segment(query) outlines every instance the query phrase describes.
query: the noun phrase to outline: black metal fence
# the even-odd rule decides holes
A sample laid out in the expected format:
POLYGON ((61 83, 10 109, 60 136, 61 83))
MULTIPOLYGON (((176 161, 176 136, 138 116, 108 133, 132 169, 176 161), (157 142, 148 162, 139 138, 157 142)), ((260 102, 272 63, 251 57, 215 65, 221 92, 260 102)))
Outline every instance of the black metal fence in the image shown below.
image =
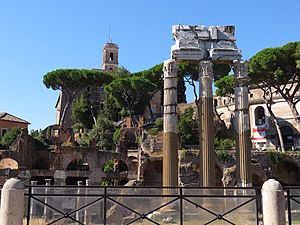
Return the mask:
POLYGON ((92 186, 29 186, 26 190, 26 217, 24 224, 30 225, 47 224, 102 224, 106 225, 137 224, 185 224, 189 225, 198 224, 260 224, 260 204, 261 200, 260 189, 252 188, 215 188, 181 187, 114 187, 92 186))

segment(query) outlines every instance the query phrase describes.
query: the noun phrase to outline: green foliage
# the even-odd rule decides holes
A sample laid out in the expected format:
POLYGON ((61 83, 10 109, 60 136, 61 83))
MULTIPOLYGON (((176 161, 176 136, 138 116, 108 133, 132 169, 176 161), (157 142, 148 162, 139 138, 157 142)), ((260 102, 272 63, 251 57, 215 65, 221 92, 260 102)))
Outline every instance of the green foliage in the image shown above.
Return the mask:
POLYGON ((48 137, 48 130, 50 130, 50 128, 47 128, 46 134, 45 136, 41 130, 31 130, 30 134, 38 143, 37 142, 38 149, 42 149, 50 147, 49 146, 49 142, 50 134, 48 137))
POLYGON ((79 132, 80 129, 84 129, 86 127, 81 123, 75 123, 72 127, 75 132, 79 132))
POLYGON ((179 121, 178 123, 179 135, 181 139, 183 145, 194 145, 199 144, 199 127, 198 118, 194 113, 193 107, 192 109, 191 106, 189 109, 188 107, 182 115, 179 115, 179 121))
POLYGON ((161 118, 157 118, 155 121, 155 125, 158 129, 160 131, 164 130, 163 129, 163 117, 159 117, 161 118))
POLYGON ((279 152, 275 151, 269 151, 268 153, 267 151, 267 156, 270 163, 271 164, 274 166, 275 166, 281 163, 285 156, 284 153, 279 152))
POLYGON ((214 82, 214 86, 217 88, 215 93, 216 93, 217 96, 220 96, 225 97, 229 95, 234 94, 234 76, 225 76, 214 82))
POLYGON ((216 151, 216 156, 219 161, 224 162, 224 163, 230 161, 228 160, 232 159, 232 155, 226 150, 222 150, 224 149, 220 150, 216 150, 215 153, 216 151))
POLYGON ((156 65, 151 68, 147 70, 142 71, 135 73, 131 74, 134 76, 138 76, 143 77, 147 79, 151 82, 155 84, 157 86, 157 90, 162 90, 163 86, 163 78, 162 80, 163 74, 163 63, 156 65))
POLYGON ((3 136, 1 141, 1 145, 6 148, 9 148, 15 140, 20 133, 21 133, 21 129, 19 128, 14 127, 3 136))
POLYGON ((121 107, 118 103, 116 99, 112 95, 108 94, 106 100, 104 102, 104 111, 103 113, 106 118, 113 121, 119 121, 121 118, 121 112, 122 108, 121 107))
POLYGON ((106 172, 113 172, 114 170, 114 160, 108 160, 103 166, 103 171, 106 172))
POLYGON ((189 155, 189 151, 187 150, 182 150, 181 152, 180 150, 180 155, 182 159, 187 159, 188 155, 189 155))
POLYGON ((184 149, 186 150, 181 150, 180 152, 180 156, 182 159, 186 159, 190 156, 188 155, 192 155, 197 158, 201 155, 200 154, 199 150, 197 151, 192 150, 188 150, 184 149))
POLYGON ((104 72, 100 70, 73 69, 58 69, 51 72, 49 72, 43 76, 43 83, 48 89, 51 88, 54 90, 61 90, 66 103, 62 112, 63 112, 61 117, 60 124, 64 124, 65 116, 66 112, 70 106, 71 103, 74 99, 77 93, 85 87, 91 85, 102 86, 111 82, 113 78, 111 74, 104 72))
POLYGON ((234 139, 226 138, 216 138, 215 141, 215 148, 216 156, 219 161, 224 162, 224 163, 229 161, 232 157, 232 155, 227 151, 230 150, 235 146, 235 141, 234 139))
POLYGON ((128 111, 131 116, 134 114, 143 113, 145 108, 149 103, 157 86, 146 78, 135 76, 124 78, 119 78, 113 81, 105 87, 105 91, 116 99, 116 101, 124 110, 128 111))
POLYGON ((78 143, 80 146, 84 146, 86 147, 90 145, 90 142, 91 138, 89 133, 87 132, 83 133, 83 134, 78 143))
POLYGON ((95 125, 94 126, 90 133, 90 137, 96 142, 96 146, 98 147, 102 150, 111 150, 115 148, 115 145, 113 140, 113 136, 115 129, 113 124, 112 121, 111 121, 106 118, 100 117, 97 120, 97 124, 95 125))
POLYGON ((216 138, 215 141, 215 147, 216 149, 225 150, 231 150, 235 145, 235 141, 234 139, 226 138, 216 138))
POLYGON ((267 87, 271 90, 275 91, 281 95, 287 102, 291 109, 293 113, 295 119, 299 124, 299 119, 298 117, 299 113, 295 105, 298 103, 298 95, 300 88, 299 80, 300 78, 300 69, 299 65, 300 55, 300 42, 291 42, 281 47, 271 48, 267 48, 259 52, 250 59, 249 68, 249 72, 250 82, 255 85, 261 88, 263 87, 267 87))
MULTIPOLYGON (((192 80, 198 80, 199 78, 199 63, 187 62, 180 62, 177 64, 178 70, 178 77, 188 76, 192 78, 192 80)), ((231 68, 229 64, 214 64, 213 66, 214 76, 214 80, 216 81, 221 78, 228 75, 231 70, 231 68)))
POLYGON ((113 137, 114 143, 118 143, 118 142, 120 138, 121 129, 120 128, 116 128, 115 133, 114 131, 113 137))
POLYGON ((113 186, 114 185, 114 181, 111 179, 101 179, 100 184, 102 186, 113 186))
POLYGON ((91 129, 94 123, 91 112, 90 112, 88 103, 86 99, 83 95, 79 96, 81 97, 74 102, 73 102, 71 110, 71 119, 72 119, 74 123, 78 123, 83 124, 85 128, 90 129, 91 129))
POLYGON ((157 135, 158 133, 158 128, 154 127, 150 129, 146 132, 150 135, 157 135))

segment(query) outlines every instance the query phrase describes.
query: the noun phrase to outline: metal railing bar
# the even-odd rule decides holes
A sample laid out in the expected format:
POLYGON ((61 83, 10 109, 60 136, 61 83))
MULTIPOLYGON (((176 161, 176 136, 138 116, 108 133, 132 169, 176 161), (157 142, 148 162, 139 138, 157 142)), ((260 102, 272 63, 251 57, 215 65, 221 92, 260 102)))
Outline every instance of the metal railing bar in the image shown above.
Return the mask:
POLYGON ((260 192, 261 194, 260 190, 256 189, 256 193, 255 191, 256 195, 255 203, 256 207, 256 225, 259 225, 259 213, 263 213, 261 212, 259 212, 259 201, 261 200, 261 196, 260 192))
POLYGON ((286 197, 287 199, 288 216, 288 221, 289 225, 293 224, 290 222, 292 221, 291 218, 291 202, 290 189, 287 189, 287 193, 286 191, 287 195, 286 197))
POLYGON ((31 197, 31 198, 37 201, 43 205, 46 206, 51 209, 63 215, 64 215, 64 212, 61 211, 57 209, 46 203, 39 199, 34 196, 31 197))
POLYGON ((104 188, 104 204, 103 219, 103 224, 106 225, 106 221, 107 217, 106 219, 107 215, 106 213, 107 211, 107 188, 104 188))
POLYGON ((290 196, 290 199, 299 204, 300 204, 300 201, 296 199, 295 198, 294 196, 290 196))
POLYGON ((221 215, 224 216, 236 210, 237 209, 238 209, 249 203, 254 200, 255 200, 255 198, 251 198, 253 199, 250 199, 247 201, 241 204, 226 212, 221 215))
POLYGON ((125 225, 131 224, 139 220, 140 219, 146 219, 151 222, 157 225, 161 225, 160 224, 153 220, 149 218, 148 218, 146 214, 142 214, 140 217, 136 218, 125 225))
POLYGON ((68 214, 64 214, 64 216, 57 219, 47 224, 48 225, 54 224, 55 223, 65 218, 68 218, 75 222, 76 222, 81 225, 83 225, 85 224, 81 222, 74 218, 69 215, 71 214, 66 213, 68 214))
POLYGON ((215 216, 217 216, 217 214, 212 211, 210 211, 210 210, 205 208, 198 204, 190 200, 185 198, 184 196, 183 198, 184 200, 190 203, 196 207, 196 208, 200 208, 205 211, 215 216))
POLYGON ((69 214, 73 214, 83 209, 88 207, 88 206, 92 205, 97 202, 103 199, 104 197, 104 196, 100 198, 95 200, 92 202, 88 204, 81 206, 83 207, 77 208, 77 209, 70 212, 69 214))
POLYGON ((221 217, 223 216, 218 215, 219 216, 204 224, 205 225, 210 224, 215 221, 218 220, 223 220, 230 224, 235 225, 237 225, 228 220, 224 218, 221 217), (220 216, 220 218, 218 217, 220 216))
POLYGON ((132 212, 133 213, 134 213, 140 217, 136 219, 146 219, 152 222, 153 222, 152 220, 147 217, 147 215, 148 215, 153 212, 162 208, 178 200, 180 198, 173 199, 173 200, 166 203, 161 206, 155 210, 153 211, 151 211, 145 214, 142 214, 127 206, 109 197, 108 198, 109 200, 119 205, 132 212))
POLYGON ((183 197, 182 188, 180 188, 180 189, 180 225, 183 225, 183 198, 182 195, 183 197))
POLYGON ((33 188, 29 187, 29 196, 27 206, 27 217, 26 215, 27 220, 26 224, 29 225, 30 221, 30 214, 31 200, 32 189, 33 188))

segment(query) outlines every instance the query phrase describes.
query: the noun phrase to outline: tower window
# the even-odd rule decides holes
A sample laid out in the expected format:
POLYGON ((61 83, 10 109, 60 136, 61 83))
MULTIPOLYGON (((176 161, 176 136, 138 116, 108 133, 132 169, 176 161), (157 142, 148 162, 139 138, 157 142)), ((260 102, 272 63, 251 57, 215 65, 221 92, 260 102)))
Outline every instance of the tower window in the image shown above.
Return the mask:
POLYGON ((113 57, 114 59, 113 54, 111 51, 109 59, 111 61, 113 61, 113 57))

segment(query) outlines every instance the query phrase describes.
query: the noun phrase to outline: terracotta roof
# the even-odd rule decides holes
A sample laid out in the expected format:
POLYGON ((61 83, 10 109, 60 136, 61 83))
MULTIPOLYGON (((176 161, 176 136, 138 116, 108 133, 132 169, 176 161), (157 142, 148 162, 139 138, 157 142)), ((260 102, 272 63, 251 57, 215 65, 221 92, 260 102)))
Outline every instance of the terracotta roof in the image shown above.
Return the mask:
POLYGON ((31 124, 27 121, 22 119, 10 114, 6 112, 0 112, 0 120, 10 121, 15 122, 22 123, 31 124))

